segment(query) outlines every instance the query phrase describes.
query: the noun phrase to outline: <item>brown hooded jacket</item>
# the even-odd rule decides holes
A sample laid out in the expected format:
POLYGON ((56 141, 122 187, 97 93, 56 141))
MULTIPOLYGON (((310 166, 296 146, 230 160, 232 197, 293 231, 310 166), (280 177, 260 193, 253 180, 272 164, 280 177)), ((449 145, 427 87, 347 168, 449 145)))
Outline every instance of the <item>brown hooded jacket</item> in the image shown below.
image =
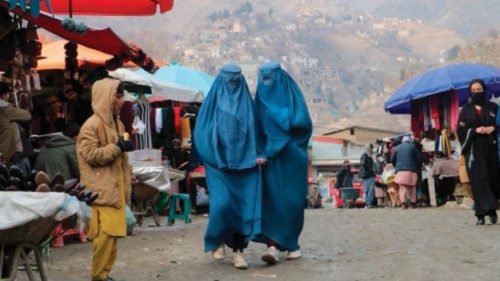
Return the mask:
POLYGON ((123 173, 125 186, 125 198, 126 202, 130 201, 131 186, 130 169, 127 154, 122 152, 116 144, 119 138, 125 132, 123 123, 118 118, 113 116, 112 110, 112 106, 120 81, 112 79, 105 79, 95 82, 92 88, 92 106, 94 113, 82 126, 80 132, 77 143, 77 154, 82 183, 91 191, 99 193, 99 197, 93 204, 104 206, 111 206, 117 208, 121 208, 125 202, 121 202, 119 194, 119 175, 123 173))

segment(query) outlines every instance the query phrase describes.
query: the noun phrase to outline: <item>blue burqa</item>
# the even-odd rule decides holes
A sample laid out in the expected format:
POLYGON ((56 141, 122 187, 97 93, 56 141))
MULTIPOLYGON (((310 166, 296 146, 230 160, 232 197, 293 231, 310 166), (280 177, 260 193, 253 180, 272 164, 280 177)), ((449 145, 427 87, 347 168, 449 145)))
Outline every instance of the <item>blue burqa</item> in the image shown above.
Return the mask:
POLYGON ((308 189, 307 167, 308 163, 307 150, 308 141, 312 132, 312 125, 308 110, 302 93, 298 86, 285 70, 277 62, 269 62, 262 65, 259 69, 258 85, 255 100, 259 130, 263 136, 264 148, 264 154, 268 160, 263 169, 263 176, 264 182, 263 193, 261 234, 255 241, 262 242, 270 239, 277 243, 279 249, 293 251, 300 249, 298 239, 304 225, 304 210, 308 189))
POLYGON ((237 65, 229 64, 222 67, 200 109, 194 134, 194 138, 199 154, 205 165, 208 188, 210 196, 209 221, 205 236, 205 251, 214 251, 220 244, 225 244, 232 248, 234 235, 244 236, 246 243, 260 232, 261 195, 262 189, 260 170, 256 164, 258 139, 256 135, 256 125, 254 117, 255 109, 246 81, 241 72, 241 68, 237 65))

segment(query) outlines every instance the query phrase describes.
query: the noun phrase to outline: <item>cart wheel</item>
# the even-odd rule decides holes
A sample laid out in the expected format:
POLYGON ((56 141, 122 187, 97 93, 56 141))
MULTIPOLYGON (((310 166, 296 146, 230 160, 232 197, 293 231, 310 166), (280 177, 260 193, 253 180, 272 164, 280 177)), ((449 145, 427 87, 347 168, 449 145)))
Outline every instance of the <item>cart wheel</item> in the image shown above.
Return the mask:
POLYGON ((159 216, 152 201, 150 200, 148 200, 148 206, 151 211, 152 216, 157 227, 161 225, 159 216))
POLYGON ((151 212, 153 216, 153 220, 155 221, 156 226, 160 226, 161 225, 160 220, 160 216, 159 218, 158 214, 154 208, 150 210, 152 211, 151 212))

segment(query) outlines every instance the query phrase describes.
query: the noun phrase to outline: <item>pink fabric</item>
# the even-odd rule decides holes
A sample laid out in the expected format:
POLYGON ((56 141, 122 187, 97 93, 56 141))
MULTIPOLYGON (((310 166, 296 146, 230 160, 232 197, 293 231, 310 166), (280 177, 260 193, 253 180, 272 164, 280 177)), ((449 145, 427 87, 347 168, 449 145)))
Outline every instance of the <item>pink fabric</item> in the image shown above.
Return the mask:
POLYGON ((411 129, 413 134, 415 138, 421 138, 421 133, 423 130, 423 115, 421 103, 417 101, 412 101, 411 125, 411 129))
POLYGON ((416 186, 403 185, 399 185, 399 193, 400 201, 405 203, 407 198, 410 199, 411 203, 416 203, 416 186))
POLYGON ((394 181, 399 185, 416 186, 418 178, 416 173, 411 171, 400 171, 396 173, 396 175, 394 181))
POLYGON ((457 91, 453 91, 451 101, 451 119, 450 117, 451 123, 451 129, 455 131, 456 131, 457 127, 459 111, 459 98, 458 93, 457 91))
POLYGON ((181 107, 177 107, 177 106, 173 108, 174 112, 174 124, 176 133, 178 138, 182 137, 181 136, 181 107))
POLYGON ((430 113, 430 108, 428 99, 425 99, 422 103, 423 116, 424 130, 425 131, 431 130, 433 128, 432 125, 432 119, 430 113))
POLYGON ((378 198, 384 198, 386 197, 386 193, 384 189, 376 187, 375 190, 375 197, 378 198))
POLYGON ((399 188, 399 195, 401 202, 405 202, 408 197, 412 203, 416 203, 416 186, 418 178, 417 174, 415 172, 407 171, 400 171, 396 173, 395 179, 394 181, 398 184, 399 188))
POLYGON ((434 121, 434 128, 437 128, 435 129, 440 130, 441 128, 441 124, 439 116, 440 109, 439 111, 439 96, 432 96, 430 99, 430 107, 432 120, 434 121))

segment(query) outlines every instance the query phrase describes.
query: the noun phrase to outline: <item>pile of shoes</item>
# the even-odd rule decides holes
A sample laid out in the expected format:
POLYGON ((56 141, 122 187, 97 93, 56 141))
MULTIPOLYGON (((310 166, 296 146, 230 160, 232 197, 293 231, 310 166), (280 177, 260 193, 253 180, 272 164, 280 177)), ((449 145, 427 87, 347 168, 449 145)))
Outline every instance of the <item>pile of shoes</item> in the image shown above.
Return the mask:
POLYGON ((90 205, 98 198, 99 194, 91 192, 85 192, 85 186, 76 179, 71 179, 66 181, 62 175, 57 174, 51 179, 49 175, 42 171, 32 170, 30 174, 26 175, 18 165, 12 165, 8 168, 3 164, 0 163, 0 191, 25 191, 48 192, 63 192, 76 197, 77 199, 90 205))

